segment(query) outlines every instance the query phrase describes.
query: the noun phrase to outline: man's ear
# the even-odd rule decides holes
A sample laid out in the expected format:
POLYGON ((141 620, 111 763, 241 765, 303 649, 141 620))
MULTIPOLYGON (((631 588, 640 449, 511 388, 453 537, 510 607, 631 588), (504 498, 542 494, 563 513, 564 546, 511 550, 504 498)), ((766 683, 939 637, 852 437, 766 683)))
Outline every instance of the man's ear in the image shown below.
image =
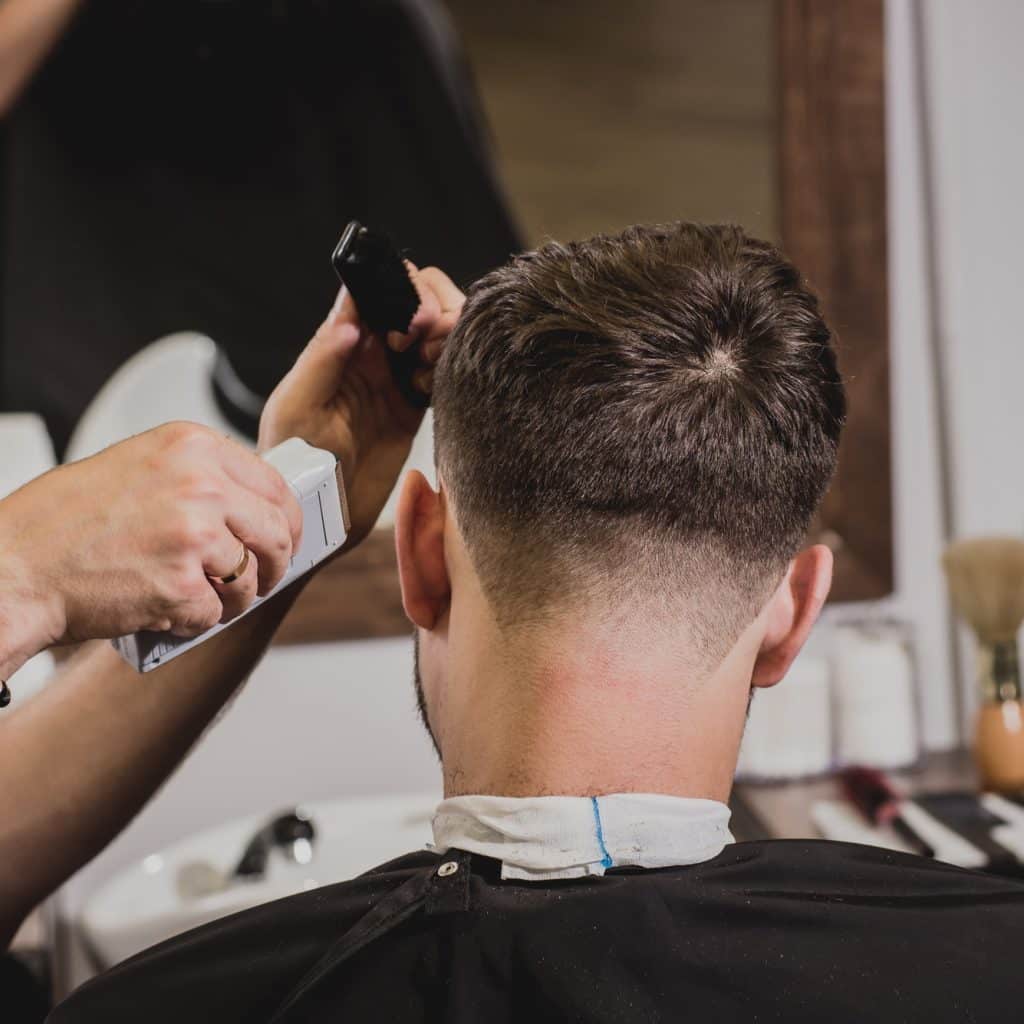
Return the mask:
POLYGON ((404 479, 396 511, 395 528, 398 565, 404 608, 408 618, 417 626, 429 631, 447 608, 450 595, 450 583, 445 559, 444 538, 445 513, 441 497, 418 471, 410 470, 404 479))
POLYGON ((818 616, 830 589, 832 577, 833 559, 831 551, 825 545, 816 545, 799 553, 791 562, 785 578, 764 611, 767 618, 766 630, 753 669, 752 684, 756 686, 771 686, 781 681, 804 644, 818 616))

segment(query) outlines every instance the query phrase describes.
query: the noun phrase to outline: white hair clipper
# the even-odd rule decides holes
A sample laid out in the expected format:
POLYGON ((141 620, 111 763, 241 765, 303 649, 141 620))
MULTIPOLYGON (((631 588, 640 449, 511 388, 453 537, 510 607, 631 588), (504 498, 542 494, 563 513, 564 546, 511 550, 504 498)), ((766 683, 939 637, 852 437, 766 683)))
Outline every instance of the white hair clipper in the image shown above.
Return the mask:
POLYGON ((218 624, 194 638, 181 638, 167 632, 143 631, 111 641, 121 656, 140 672, 148 672, 212 637, 238 620, 268 598, 311 570, 343 546, 350 528, 346 499, 339 465, 331 453, 311 446, 299 438, 290 438, 265 453, 262 457, 280 472, 299 500, 303 514, 303 530, 299 547, 293 554, 288 570, 272 592, 255 600, 246 611, 228 623, 218 624))

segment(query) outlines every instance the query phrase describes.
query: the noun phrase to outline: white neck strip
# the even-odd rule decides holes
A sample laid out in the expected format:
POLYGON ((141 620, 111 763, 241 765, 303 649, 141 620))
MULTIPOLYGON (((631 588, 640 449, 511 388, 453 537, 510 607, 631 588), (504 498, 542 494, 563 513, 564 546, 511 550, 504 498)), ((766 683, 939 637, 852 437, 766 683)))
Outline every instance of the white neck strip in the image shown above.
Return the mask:
POLYGON ((502 878, 537 881, 598 875, 613 867, 661 868, 699 863, 716 857, 733 838, 728 828, 730 809, 718 801, 651 794, 613 794, 594 798, 567 796, 532 797, 464 796, 443 800, 433 818, 434 849, 440 852, 455 848, 489 857, 502 862, 502 878))

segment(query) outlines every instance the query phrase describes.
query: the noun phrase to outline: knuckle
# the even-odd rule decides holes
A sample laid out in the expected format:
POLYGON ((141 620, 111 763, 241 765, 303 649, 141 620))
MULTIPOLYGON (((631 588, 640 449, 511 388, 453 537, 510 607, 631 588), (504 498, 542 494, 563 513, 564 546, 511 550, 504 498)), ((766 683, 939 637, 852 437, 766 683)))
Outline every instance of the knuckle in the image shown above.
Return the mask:
POLYGON ((167 424, 157 429, 161 436, 159 444, 153 457, 155 466, 165 475, 170 474, 175 483, 180 485, 182 481, 201 481, 214 479, 215 475, 201 468, 208 463, 209 454, 219 441, 219 437, 214 431, 195 423, 181 421, 167 424))
POLYGON ((218 622, 223 612, 221 601, 209 592, 204 594, 195 594, 183 610, 182 618, 186 627, 193 631, 192 636, 204 631, 218 622))
POLYGON ((167 543, 172 550, 179 553, 191 551, 193 541, 192 524, 190 520, 183 516, 179 516, 167 529, 167 543))
POLYGON ((173 573, 165 576, 154 587, 153 604, 156 614, 163 618, 170 619, 173 625, 177 620, 181 602, 179 581, 181 577, 173 573))
POLYGON ((184 614, 202 598, 202 588, 206 585, 197 580, 193 572, 181 570, 171 581, 170 601, 179 608, 179 614, 184 614))
POLYGON ((176 616, 172 617, 174 624, 171 630, 177 635, 188 637, 194 637, 208 628, 203 611, 201 606, 193 602, 182 607, 176 616))
POLYGON ((273 495, 275 500, 279 506, 285 507, 291 503, 296 501, 294 494, 282 475, 274 469, 271 478, 271 486, 273 495))
POLYGON ((172 421, 159 428, 166 443, 172 447, 190 447, 206 443, 213 433, 210 429, 193 422, 185 421, 172 421))
POLYGON ((190 466, 181 473, 178 483, 181 499, 188 500, 223 501, 224 496, 224 482, 217 474, 206 472, 194 466, 190 466))
POLYGON ((221 602, 217 601, 206 605, 200 610, 200 627, 201 631, 205 631, 218 623, 223 615, 223 606, 221 602))
POLYGON ((275 562, 280 562, 290 556, 292 547, 291 530, 287 518, 280 509, 272 506, 268 511, 262 527, 261 550, 265 557, 271 558, 275 562))
POLYGON ((276 518, 276 528, 275 543, 278 553, 287 558, 292 552, 292 531, 289 519, 283 513, 279 513, 276 518))
POLYGON ((172 632, 177 636, 188 638, 195 636, 199 631, 198 627, 186 616, 182 616, 177 619, 172 627, 172 632))
POLYGON ((302 533, 303 525, 303 513, 301 505, 297 502, 290 506, 286 518, 286 527, 295 546, 297 546, 302 533))
POLYGON ((180 440, 188 431, 192 425, 186 421, 177 420, 167 422, 155 428, 154 435, 166 443, 173 443, 180 440))
POLYGON ((216 536, 216 530, 206 517, 194 511, 188 510, 182 510, 177 516, 170 528, 170 543, 175 550, 192 553, 203 550, 212 543, 216 536))

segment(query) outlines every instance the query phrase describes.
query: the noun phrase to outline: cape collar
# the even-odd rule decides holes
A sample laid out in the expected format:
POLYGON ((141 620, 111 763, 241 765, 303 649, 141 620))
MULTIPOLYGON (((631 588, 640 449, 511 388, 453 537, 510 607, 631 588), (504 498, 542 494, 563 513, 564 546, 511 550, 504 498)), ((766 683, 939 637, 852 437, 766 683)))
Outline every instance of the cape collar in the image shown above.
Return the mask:
POLYGON ((489 857, 502 862, 502 878, 537 881, 598 875, 613 867, 661 868, 699 863, 716 857, 733 838, 728 828, 730 809, 719 801, 652 794, 625 793, 593 797, 559 796, 534 797, 462 796, 443 800, 433 818, 434 849, 440 852, 455 848, 489 857))

